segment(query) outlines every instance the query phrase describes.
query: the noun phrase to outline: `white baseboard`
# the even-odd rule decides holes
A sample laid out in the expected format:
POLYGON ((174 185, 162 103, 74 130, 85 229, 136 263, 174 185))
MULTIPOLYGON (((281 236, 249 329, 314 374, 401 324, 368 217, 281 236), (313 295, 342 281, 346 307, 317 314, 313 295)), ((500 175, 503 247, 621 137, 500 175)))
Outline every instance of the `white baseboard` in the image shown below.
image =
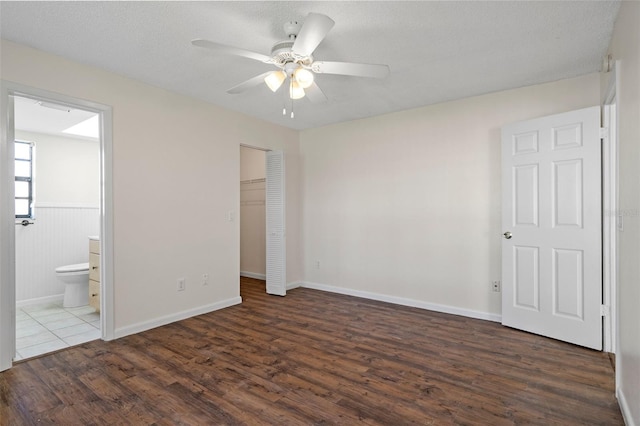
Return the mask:
POLYGON ((632 413, 622 389, 619 386, 616 390, 616 395, 621 412, 626 426, 636 426, 638 425, 632 417, 632 413))
POLYGON ((287 283, 286 288, 287 290, 291 290, 303 286, 303 283, 299 281, 295 282, 293 282, 287 283))
POLYGON ((185 319, 195 316, 208 313, 242 303, 242 300, 240 296, 211 304, 165 316, 131 325, 115 329, 114 334, 115 339, 138 333, 185 319))
MULTIPOLYGON (((240 271, 240 276, 251 278, 253 278, 262 280, 266 280, 266 275, 264 274, 257 273, 245 271, 240 271)), ((286 289, 289 290, 296 288, 301 287, 303 283, 299 281, 295 281, 297 282, 291 282, 286 284, 286 289)))
POLYGON ((266 276, 265 274, 257 273, 246 271, 240 271, 240 276, 257 279, 264 280, 266 280, 266 276))
POLYGON ((501 315, 472 310, 450 306, 437 304, 411 299, 351 289, 310 282, 303 282, 302 287, 330 292, 342 294, 401 305, 439 312, 463 316, 473 318, 497 322, 501 322, 501 315))
POLYGON ((62 302, 64 298, 64 294, 55 295, 23 300, 19 301, 16 301, 16 307, 20 308, 22 307, 41 304, 47 303, 58 302, 62 302))

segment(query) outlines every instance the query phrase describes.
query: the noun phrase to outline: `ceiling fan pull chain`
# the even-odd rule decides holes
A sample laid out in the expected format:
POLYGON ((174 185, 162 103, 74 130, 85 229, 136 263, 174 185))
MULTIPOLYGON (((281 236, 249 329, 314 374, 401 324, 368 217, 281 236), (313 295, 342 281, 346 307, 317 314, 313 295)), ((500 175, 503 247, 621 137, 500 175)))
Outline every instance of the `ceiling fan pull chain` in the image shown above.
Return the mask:
POLYGON ((293 107, 294 101, 291 97, 291 113, 290 118, 294 119, 294 109, 293 107))
MULTIPOLYGON (((282 91, 284 94, 283 107, 282 114, 284 117, 287 113, 286 106, 286 103, 288 99, 288 90, 284 90, 282 91)), ((285 82, 286 84, 286 81, 285 82)))

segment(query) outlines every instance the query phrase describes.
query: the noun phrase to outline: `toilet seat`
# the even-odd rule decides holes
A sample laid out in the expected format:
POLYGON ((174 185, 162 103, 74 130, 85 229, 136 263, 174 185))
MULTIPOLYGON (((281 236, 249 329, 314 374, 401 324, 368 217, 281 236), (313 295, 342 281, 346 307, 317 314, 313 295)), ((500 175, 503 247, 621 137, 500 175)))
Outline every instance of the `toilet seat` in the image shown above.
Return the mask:
POLYGON ((73 275, 87 273, 89 270, 89 264, 87 261, 86 263, 74 264, 61 266, 55 269, 56 274, 60 274, 73 275))

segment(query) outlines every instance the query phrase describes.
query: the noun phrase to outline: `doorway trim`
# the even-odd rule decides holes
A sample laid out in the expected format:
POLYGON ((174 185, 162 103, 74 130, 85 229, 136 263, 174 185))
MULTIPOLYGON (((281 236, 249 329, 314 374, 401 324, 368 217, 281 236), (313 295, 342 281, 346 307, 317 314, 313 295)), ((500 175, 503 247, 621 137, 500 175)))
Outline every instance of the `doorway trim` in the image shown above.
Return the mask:
POLYGON ((100 118, 100 225, 101 273, 101 336, 103 340, 112 340, 114 336, 113 252, 113 193, 112 108, 109 106, 0 79, 0 113, 3 130, 0 134, 0 158, 5 159, 0 162, 0 371, 11 368, 15 352, 15 320, 16 300, 15 277, 15 236, 14 191, 12 183, 14 172, 14 148, 12 142, 15 136, 14 96, 47 101, 97 113, 100 118))
MULTIPOLYGON (((603 304, 609 307, 608 314, 604 316, 603 327, 603 351, 608 352, 619 353, 618 343, 617 280, 617 267, 618 263, 617 244, 617 233, 622 230, 623 218, 618 209, 618 118, 617 94, 619 90, 619 61, 615 61, 608 75, 607 85, 601 101, 602 113, 602 126, 606 129, 603 133, 603 285, 603 304)), ((619 382, 618 376, 615 382, 619 382)))

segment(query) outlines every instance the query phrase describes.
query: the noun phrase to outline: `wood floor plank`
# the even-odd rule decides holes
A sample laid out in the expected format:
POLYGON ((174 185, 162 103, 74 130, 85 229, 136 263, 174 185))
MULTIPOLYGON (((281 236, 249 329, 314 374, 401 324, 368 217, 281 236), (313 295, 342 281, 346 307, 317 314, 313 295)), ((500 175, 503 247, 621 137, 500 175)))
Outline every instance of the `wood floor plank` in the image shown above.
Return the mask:
POLYGON ((241 278, 242 304, 109 342, 95 341, 39 358, 17 363, 12 369, 0 374, 0 425, 61 424, 204 425, 293 425, 332 424, 394 425, 407 424, 436 425, 499 425, 532 424, 545 425, 624 424, 614 396, 614 373, 607 354, 503 327, 495 323, 301 288, 290 291, 285 298, 266 295, 264 281, 241 278))

